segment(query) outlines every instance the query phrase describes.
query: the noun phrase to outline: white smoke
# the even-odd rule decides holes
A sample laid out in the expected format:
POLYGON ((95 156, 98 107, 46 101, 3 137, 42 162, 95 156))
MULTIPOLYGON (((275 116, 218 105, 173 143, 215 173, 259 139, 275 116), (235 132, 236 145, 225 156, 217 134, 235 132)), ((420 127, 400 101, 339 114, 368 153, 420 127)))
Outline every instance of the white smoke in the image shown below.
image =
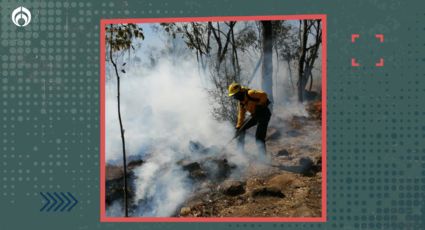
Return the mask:
MULTIPOLYGON (((207 146, 221 146, 231 139, 234 130, 231 124, 218 122, 212 117, 210 101, 205 86, 201 85, 201 77, 192 61, 180 61, 177 66, 164 57, 154 69, 147 69, 137 65, 128 69, 126 74, 122 74, 121 81, 121 111, 125 135, 127 157, 140 156, 147 162, 134 171, 136 177, 135 188, 135 204, 139 206, 134 215, 141 216, 170 216, 191 192, 192 186, 187 178, 187 174, 176 162, 186 157, 197 157, 190 156, 188 151, 189 141, 198 141, 207 146)), ((122 156, 122 150, 117 111, 116 82, 112 77, 106 84, 106 162, 121 162, 122 156)))
POLYGON ((181 170, 180 166, 176 165, 175 158, 175 152, 171 152, 166 150, 158 156, 151 159, 141 167, 135 170, 135 174, 139 177, 135 185, 136 189, 135 194, 135 202, 142 201, 138 207, 136 215, 139 216, 169 216, 173 214, 178 206, 180 205, 191 192, 192 185, 188 179, 187 174, 181 170), (149 202, 142 202, 146 200, 149 202))
POLYGON ((114 201, 106 210, 106 216, 124 216, 124 212, 123 207, 121 204, 122 201, 120 200, 118 201, 114 201))
MULTIPOLYGON (((195 140, 213 145, 220 145, 231 136, 232 130, 231 125, 215 121, 211 114, 211 107, 207 92, 200 82, 200 77, 195 65, 187 61, 181 61, 177 67, 167 60, 163 58, 156 68, 150 70, 136 67, 128 70, 127 74, 123 75, 121 79, 121 111, 126 141, 126 149, 129 156, 149 153, 149 149, 155 149, 164 145, 185 148, 190 140, 195 140)), ((121 140, 117 115, 116 88, 116 81, 111 79, 106 85, 106 161, 122 159, 122 151, 121 140)))

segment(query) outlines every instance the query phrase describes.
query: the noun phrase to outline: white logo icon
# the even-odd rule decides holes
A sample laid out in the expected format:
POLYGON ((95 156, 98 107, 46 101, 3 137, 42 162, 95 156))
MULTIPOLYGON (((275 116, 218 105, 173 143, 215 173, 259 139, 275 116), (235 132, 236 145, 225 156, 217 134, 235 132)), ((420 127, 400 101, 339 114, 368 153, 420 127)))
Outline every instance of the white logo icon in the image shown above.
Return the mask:
POLYGON ((31 19, 31 15, 30 11, 26 8, 22 6, 20 6, 13 11, 11 17, 12 21, 16 26, 21 27, 27 26, 30 23, 31 19))

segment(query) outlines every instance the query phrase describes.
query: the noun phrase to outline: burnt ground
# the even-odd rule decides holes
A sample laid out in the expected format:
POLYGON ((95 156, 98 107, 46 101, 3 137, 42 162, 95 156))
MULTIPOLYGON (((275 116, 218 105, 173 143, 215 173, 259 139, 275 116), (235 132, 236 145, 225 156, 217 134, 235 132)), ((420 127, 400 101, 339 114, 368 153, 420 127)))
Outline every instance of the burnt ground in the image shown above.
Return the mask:
POLYGON ((176 215, 181 216, 210 217, 321 217, 322 184, 321 163, 321 125, 319 120, 302 116, 293 116, 286 119, 282 118, 275 118, 271 123, 268 131, 267 150, 270 155, 272 163, 262 163, 252 162, 238 180, 229 179, 213 184, 209 184, 185 203, 176 215))
MULTIPOLYGON (((316 113, 309 116, 290 116, 282 117, 274 116, 270 123, 267 138, 267 149, 270 161, 260 163, 254 159, 249 164, 237 177, 231 175, 236 166, 231 164, 224 158, 207 158, 200 162, 183 161, 178 162, 184 170, 188 171, 188 175, 197 185, 196 192, 183 203, 175 212, 174 216, 191 217, 321 217, 321 190, 322 186, 321 159, 321 124, 316 113), (215 164, 217 171, 212 178, 210 171, 206 170, 205 164, 215 164)), ((122 197, 122 171, 120 167, 108 165, 106 169, 106 202, 107 206, 122 197)), ((129 162, 129 181, 134 180, 132 169, 142 165, 143 161, 139 160, 129 162)), ((191 143, 197 151, 209 151, 199 143, 191 143)), ((134 188, 130 187, 130 200, 132 200, 134 188)), ((246 149, 255 148, 255 144, 249 143, 246 149)), ((252 128, 251 135, 256 130, 252 128)))

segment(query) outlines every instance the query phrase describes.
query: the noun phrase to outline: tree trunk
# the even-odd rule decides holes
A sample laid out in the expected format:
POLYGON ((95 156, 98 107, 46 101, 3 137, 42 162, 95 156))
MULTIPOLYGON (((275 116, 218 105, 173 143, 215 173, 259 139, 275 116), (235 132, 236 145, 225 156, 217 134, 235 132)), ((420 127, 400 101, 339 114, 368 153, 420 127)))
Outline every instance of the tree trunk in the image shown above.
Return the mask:
POLYGON ((263 54, 262 77, 262 88, 268 95, 270 101, 273 102, 273 88, 272 90, 273 82, 272 77, 273 71, 272 54, 273 50, 272 49, 273 45, 272 40, 272 25, 271 21, 261 21, 262 27, 262 39, 263 54))
POLYGON ((238 82, 240 82, 240 68, 238 56, 237 48, 235 40, 234 31, 233 26, 231 29, 231 35, 232 43, 231 41, 232 47, 232 62, 234 70, 235 77, 235 81, 238 82))
POLYGON ((293 91, 295 91, 295 89, 292 77, 292 72, 291 65, 290 61, 291 62, 289 58, 286 58, 286 60, 288 67, 288 73, 291 84, 293 91))
POLYGON ((300 56, 298 66, 298 98, 299 102, 303 102, 305 83, 305 78, 304 67, 306 56, 307 49, 308 29, 307 21, 303 20, 300 26, 300 37, 300 56))
POLYGON ((311 72, 310 73, 310 82, 309 91, 311 92, 312 91, 313 81, 313 76, 311 72))
MULTIPOLYGON (((123 167, 124 173, 123 177, 124 181, 124 197, 123 195, 124 201, 124 205, 125 217, 128 217, 128 199, 127 194, 128 190, 127 185, 127 171, 126 158, 125 143, 124 130, 121 117, 120 104, 120 78, 117 65, 113 59, 112 50, 112 45, 111 43, 110 52, 110 60, 113 65, 115 71, 117 82, 117 99, 118 115, 120 127, 121 138, 122 142, 123 160, 123 167)), ((112 30, 111 32, 111 39, 112 37, 112 30)))
POLYGON ((310 92, 312 89, 313 81, 313 77, 312 70, 314 66, 315 61, 316 61, 322 38, 321 22, 318 20, 317 22, 316 20, 317 25, 315 27, 316 31, 315 42, 314 46, 312 46, 311 54, 309 58, 310 59, 307 59, 308 68, 306 74, 305 72, 305 76, 310 76, 311 81, 310 82, 310 92))

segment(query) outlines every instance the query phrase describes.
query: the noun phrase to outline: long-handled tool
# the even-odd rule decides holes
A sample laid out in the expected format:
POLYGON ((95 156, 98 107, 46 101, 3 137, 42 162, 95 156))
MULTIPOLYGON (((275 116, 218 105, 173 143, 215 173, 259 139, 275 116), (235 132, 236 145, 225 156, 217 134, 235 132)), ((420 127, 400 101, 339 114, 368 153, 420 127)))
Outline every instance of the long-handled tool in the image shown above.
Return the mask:
POLYGON ((253 118, 251 115, 248 119, 245 119, 244 123, 242 125, 237 131, 233 137, 233 138, 228 141, 222 148, 219 152, 221 153, 226 149, 229 144, 233 142, 233 140, 235 140, 244 130, 246 126, 253 118))

